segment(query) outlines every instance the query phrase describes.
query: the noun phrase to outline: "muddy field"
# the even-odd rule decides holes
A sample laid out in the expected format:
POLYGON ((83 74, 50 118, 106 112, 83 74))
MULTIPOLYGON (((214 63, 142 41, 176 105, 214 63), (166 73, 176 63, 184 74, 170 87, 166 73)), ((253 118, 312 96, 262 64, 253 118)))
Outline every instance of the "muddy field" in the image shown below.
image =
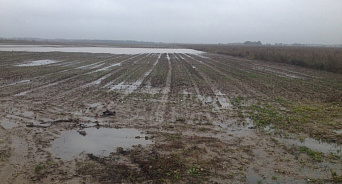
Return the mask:
POLYGON ((342 75, 276 63, 244 59, 212 54, 165 53, 125 54, 70 53, 56 52, 9 52, 1 51, 0 59, 0 183, 338 183, 342 181, 342 75))

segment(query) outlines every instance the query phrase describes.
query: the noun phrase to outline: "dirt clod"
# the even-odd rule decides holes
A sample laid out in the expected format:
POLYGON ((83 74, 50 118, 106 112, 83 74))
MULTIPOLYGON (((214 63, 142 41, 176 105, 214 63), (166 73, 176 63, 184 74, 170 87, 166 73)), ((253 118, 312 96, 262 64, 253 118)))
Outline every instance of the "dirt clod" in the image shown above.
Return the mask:
POLYGON ((84 136, 86 136, 86 132, 84 130, 80 130, 79 132, 78 130, 78 133, 84 136))
POLYGON ((117 113, 115 111, 111 111, 107 110, 103 112, 103 116, 113 116, 117 113))

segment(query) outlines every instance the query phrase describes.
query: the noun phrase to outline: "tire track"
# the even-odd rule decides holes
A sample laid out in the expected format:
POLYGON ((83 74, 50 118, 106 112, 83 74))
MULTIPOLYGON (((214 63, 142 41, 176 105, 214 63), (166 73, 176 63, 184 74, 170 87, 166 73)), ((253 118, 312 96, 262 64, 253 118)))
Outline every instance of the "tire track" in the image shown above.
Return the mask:
POLYGON ((168 54, 166 55, 168 62, 168 72, 166 82, 166 84, 163 90, 162 91, 162 97, 159 105, 158 106, 156 114, 156 118, 157 122, 162 123, 164 122, 164 118, 166 111, 166 103, 167 103, 169 98, 169 94, 171 90, 171 81, 172 69, 171 60, 168 54))

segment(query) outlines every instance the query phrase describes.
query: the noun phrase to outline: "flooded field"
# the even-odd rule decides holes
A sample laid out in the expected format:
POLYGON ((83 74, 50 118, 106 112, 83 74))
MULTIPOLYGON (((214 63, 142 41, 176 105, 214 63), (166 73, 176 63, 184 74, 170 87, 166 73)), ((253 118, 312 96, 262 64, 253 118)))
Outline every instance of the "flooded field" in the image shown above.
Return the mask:
POLYGON ((319 71, 283 64, 238 58, 216 54, 210 54, 187 49, 107 48, 95 47, 23 46, 0 46, 0 183, 339 183, 342 179, 342 74, 319 71))
POLYGON ((181 53, 186 54, 184 53, 193 54, 200 54, 204 52, 194 50, 192 49, 179 49, 173 48, 175 49, 163 48, 129 48, 107 47, 101 47, 103 46, 95 47, 85 47, 71 46, 67 47, 59 45, 46 45, 42 46, 38 45, 0 45, 0 51, 15 51, 38 52, 73 52, 94 53, 98 53, 121 54, 137 54, 160 53, 181 53))

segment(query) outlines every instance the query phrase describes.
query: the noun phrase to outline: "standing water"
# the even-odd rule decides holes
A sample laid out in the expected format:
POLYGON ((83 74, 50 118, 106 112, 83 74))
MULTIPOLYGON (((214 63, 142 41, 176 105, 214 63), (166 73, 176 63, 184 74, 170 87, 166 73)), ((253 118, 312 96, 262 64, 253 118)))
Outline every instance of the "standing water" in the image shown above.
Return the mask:
POLYGON ((108 156, 111 152, 115 152, 117 147, 128 148, 132 147, 134 145, 145 145, 150 144, 153 142, 145 139, 145 135, 143 135, 138 131, 134 129, 129 129, 125 128, 121 129, 105 128, 96 129, 98 128, 87 128, 82 130, 85 131, 85 135, 81 135, 77 130, 73 130, 62 132, 61 137, 52 142, 52 152, 54 156, 65 160, 69 160, 80 157, 80 153, 91 153, 97 156, 108 156))
POLYGON ((57 46, 41 45, 0 45, 0 51, 15 51, 38 52, 75 52, 94 53, 98 53, 121 54, 132 54, 155 53, 179 53, 198 54, 202 54, 203 52, 191 49, 187 49, 165 48, 128 48, 106 47, 74 47, 70 46, 70 47, 61 46, 55 45, 57 46))

